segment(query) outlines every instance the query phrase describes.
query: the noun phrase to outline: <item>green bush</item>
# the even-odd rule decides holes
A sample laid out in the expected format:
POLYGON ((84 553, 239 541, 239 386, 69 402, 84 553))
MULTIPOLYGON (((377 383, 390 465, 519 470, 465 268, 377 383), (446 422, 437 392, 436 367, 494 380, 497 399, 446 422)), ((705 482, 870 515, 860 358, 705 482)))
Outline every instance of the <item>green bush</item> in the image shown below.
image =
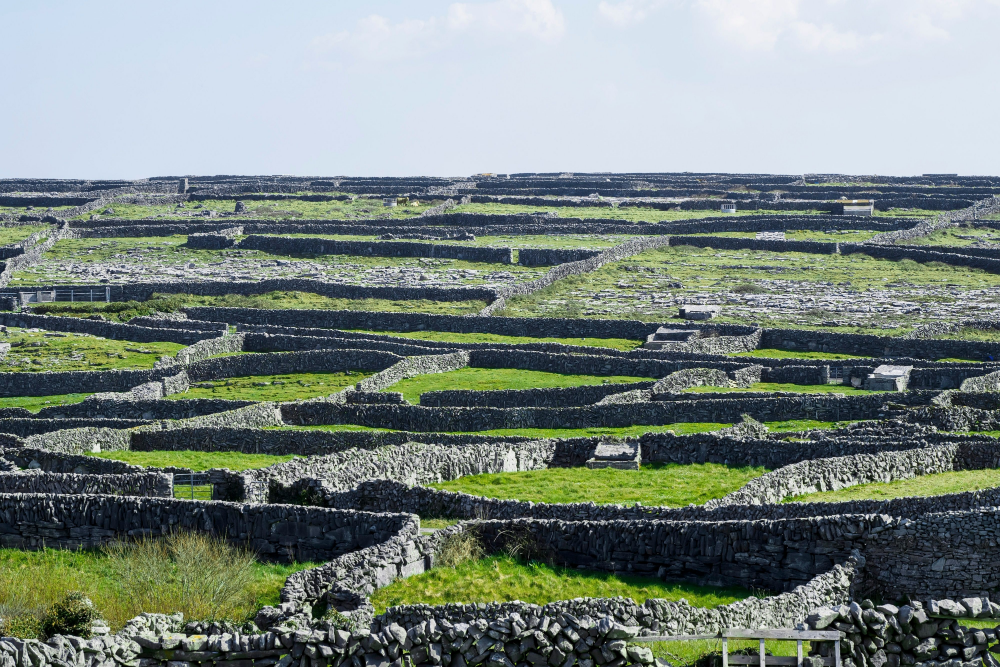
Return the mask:
POLYGON ((64 598, 51 606, 42 618, 41 627, 42 634, 46 637, 50 637, 54 635, 71 635, 87 639, 91 637, 92 623, 101 616, 89 598, 79 591, 75 591, 70 593, 64 598))

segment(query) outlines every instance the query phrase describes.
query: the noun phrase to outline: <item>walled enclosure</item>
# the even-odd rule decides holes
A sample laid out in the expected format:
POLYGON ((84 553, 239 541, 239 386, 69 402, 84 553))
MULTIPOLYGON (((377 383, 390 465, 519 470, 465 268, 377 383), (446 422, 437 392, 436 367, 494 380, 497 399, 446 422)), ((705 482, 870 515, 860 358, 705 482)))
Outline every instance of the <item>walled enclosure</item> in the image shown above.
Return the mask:
MULTIPOLYGON (((126 324, 18 313, 0 314, 0 325, 83 332, 130 341, 174 341, 188 346, 150 370, 0 374, 0 396, 97 393, 78 404, 0 411, 0 543, 34 549, 43 543, 62 548, 96 545, 113 537, 185 527, 250 542, 265 559, 325 562, 287 578, 280 606, 261 609, 254 628, 233 628, 154 615, 139 617, 117 636, 0 642, 3 664, 186 667, 194 663, 230 667, 353 667, 413 665, 599 667, 654 663, 650 650, 627 642, 640 634, 715 632, 725 627, 845 626, 845 667, 915 665, 962 667, 983 661, 997 634, 966 635, 934 618, 1000 618, 997 491, 831 504, 781 502, 801 493, 957 470, 1000 467, 1000 446, 994 437, 939 432, 933 427, 989 431, 999 426, 997 343, 684 322, 696 335, 660 350, 625 351, 548 343, 444 343, 368 331, 488 333, 511 336, 644 339, 666 322, 498 317, 505 301, 651 248, 680 244, 908 259, 996 271, 995 260, 984 251, 894 245, 991 210, 986 204, 920 224, 904 219, 841 220, 833 228, 880 231, 871 244, 784 242, 691 234, 832 227, 818 216, 762 216, 655 223, 446 213, 447 203, 427 216, 398 220, 160 222, 100 220, 56 222, 61 238, 187 233, 192 247, 298 254, 447 257, 509 265, 515 258, 511 248, 445 244, 457 231, 473 234, 619 234, 637 237, 606 250, 528 248, 517 252, 519 264, 555 267, 537 281, 508 288, 438 288, 335 285, 312 279, 111 285, 112 300, 146 299, 155 292, 213 295, 299 290, 340 298, 484 300, 490 304, 478 317, 346 311, 186 308, 187 321, 145 316, 126 324), (540 504, 495 500, 429 489, 423 484, 472 474, 583 465, 602 438, 542 439, 440 432, 503 428, 554 428, 743 421, 742 425, 713 434, 648 433, 636 439, 643 461, 764 465, 773 471, 720 500, 683 508, 540 504), (565 600, 541 606, 518 603, 398 607, 376 617, 368 597, 378 587, 433 567, 445 541, 473 530, 490 550, 502 550, 514 534, 555 563, 711 585, 734 584, 777 592, 711 610, 658 600, 565 600), (80 454, 100 449, 233 451, 307 456, 256 471, 209 470, 216 501, 172 500, 172 469, 156 471, 80 454), (550 389, 430 392, 412 406, 391 390, 401 379, 466 367, 525 369, 567 374, 649 376, 649 382, 550 389), (329 397, 281 404, 206 399, 162 400, 197 383, 243 375, 364 370, 375 375, 329 397), (909 391, 892 394, 726 393, 762 382, 813 385, 865 376, 885 363, 911 366, 909 391), (827 432, 772 434, 743 416, 759 420, 874 421, 827 432), (862 356, 846 361, 731 357, 760 347, 862 356), (287 233, 374 234, 420 235, 420 239, 360 241, 283 237, 287 233), (393 431, 323 432, 274 428, 292 424, 361 424, 393 431), (415 515, 461 518, 458 526, 421 536, 415 515), (909 606, 858 604, 865 595, 920 598, 909 606), (313 616, 329 606, 356 624, 350 629, 313 616), (688 394, 687 388, 708 385, 719 392, 688 394), (278 504, 306 497, 312 506, 278 504), (984 361, 944 364, 941 357, 984 361)), ((521 184, 483 179, 475 199, 573 207, 593 191, 611 193, 603 181, 578 183, 578 194, 566 194, 570 180, 521 184)), ((121 192, 78 202, 91 210, 126 200, 182 203, 245 194, 205 181, 201 195, 121 192)), ((947 200, 900 189, 888 200, 944 210, 985 196, 978 185, 955 189, 947 200)), ((829 207, 804 186, 781 184, 803 198, 793 203, 735 197, 740 206, 786 210, 829 207)), ((4 280, 44 252, 40 237, 5 253, 4 280)), ((386 194, 391 186, 348 181, 344 187, 386 194)), ((303 184, 290 184, 281 196, 298 197, 303 184)))

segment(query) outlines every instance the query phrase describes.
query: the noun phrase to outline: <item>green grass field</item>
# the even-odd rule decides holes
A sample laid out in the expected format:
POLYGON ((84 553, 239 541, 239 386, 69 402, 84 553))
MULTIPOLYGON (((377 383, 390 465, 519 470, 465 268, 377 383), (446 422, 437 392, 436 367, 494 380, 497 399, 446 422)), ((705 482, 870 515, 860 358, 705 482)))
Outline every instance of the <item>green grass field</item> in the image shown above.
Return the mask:
POLYGON ((650 463, 642 465, 639 471, 606 469, 570 468, 554 468, 532 471, 475 475, 430 485, 435 488, 494 498, 551 503, 594 502, 598 504, 617 504, 679 507, 691 504, 701 504, 712 499, 720 498, 740 488, 753 479, 767 472, 765 468, 747 467, 730 467, 713 463, 685 465, 650 463))
POLYGON ((188 468, 194 471, 203 471, 215 468, 223 468, 236 471, 262 468, 296 458, 294 455, 285 455, 247 454, 239 452, 211 452, 188 450, 164 451, 141 451, 120 450, 87 454, 99 458, 122 461, 134 465, 157 468, 172 467, 188 468))
POLYGON ((8 397, 0 398, 0 408, 24 408, 32 412, 37 412, 46 407, 51 407, 79 403, 92 394, 86 393, 30 397, 8 397))
POLYGON ((868 395, 877 392, 873 392, 855 388, 850 385, 803 385, 788 383, 770 383, 760 382, 745 388, 729 388, 706 386, 693 387, 684 391, 691 393, 703 393, 730 392, 735 393, 758 392, 787 392, 810 393, 838 393, 848 395, 868 395))
POLYGON ((436 605, 448 603, 474 603, 518 600, 536 604, 581 597, 629 597, 640 603, 651 597, 676 601, 684 597, 694 606, 715 607, 752 596, 750 591, 738 588, 721 588, 665 583, 658 579, 586 571, 552 566, 536 562, 522 563, 509 557, 495 556, 458 564, 455 568, 437 567, 423 574, 399 580, 375 592, 371 600, 378 614, 393 606, 422 603, 436 605))
POLYGON ((547 342, 589 347, 608 348, 624 351, 628 351, 636 349, 642 345, 643 341, 630 339, 582 338, 524 337, 482 333, 460 333, 429 331, 412 331, 404 332, 382 331, 366 331, 363 332, 431 341, 462 343, 495 343, 514 344, 537 343, 547 342))
POLYGON ((0 364, 0 368, 8 372, 23 372, 132 369, 152 368, 157 360, 164 355, 173 355, 185 345, 168 342, 136 343, 128 341, 106 339, 86 334, 34 331, 25 329, 9 328, 6 335, 0 341, 11 343, 11 350, 0 364))
POLYGON ((42 224, 4 225, 0 224, 0 246, 13 244, 24 240, 36 233, 50 229, 50 225, 46 223, 42 224))
POLYGON ((545 388, 552 387, 569 387, 613 383, 628 383, 652 380, 652 378, 621 376, 568 375, 538 371, 500 368, 501 369, 467 367, 458 370, 442 373, 428 374, 402 380, 386 390, 401 392, 406 400, 416 404, 421 394, 429 391, 463 389, 482 391, 487 390, 545 388))
POLYGON ((349 371, 347 372, 279 374, 273 375, 245 376, 195 383, 185 392, 169 395, 167 399, 178 400, 201 398, 258 401, 292 401, 327 396, 348 387, 374 374, 366 371, 349 371))
POLYGON ((913 496, 931 496, 981 490, 1000 486, 1000 469, 958 471, 924 475, 909 479, 890 482, 859 485, 838 490, 798 496, 787 500, 801 502, 840 502, 854 500, 883 500, 913 496))

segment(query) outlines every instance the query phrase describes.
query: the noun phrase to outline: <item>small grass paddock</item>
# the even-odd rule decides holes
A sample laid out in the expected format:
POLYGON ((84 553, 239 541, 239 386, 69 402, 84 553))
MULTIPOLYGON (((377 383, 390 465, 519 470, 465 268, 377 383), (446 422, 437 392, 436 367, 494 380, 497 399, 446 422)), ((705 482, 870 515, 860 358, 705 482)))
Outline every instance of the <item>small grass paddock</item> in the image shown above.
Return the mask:
POLYGON ((291 401, 309 399, 333 394, 374 374, 367 371, 348 371, 325 373, 299 373, 235 377, 192 384, 187 391, 170 395, 168 399, 177 400, 203 398, 254 401, 291 401))
POLYGON ((293 459, 295 455, 248 454, 239 452, 223 451, 210 452, 187 450, 165 451, 142 451, 119 450, 87 454, 95 457, 121 461, 134 465, 159 468, 170 467, 188 468, 194 471, 203 471, 215 468, 223 468, 236 471, 262 468, 293 459))
POLYGON ((0 398, 0 409, 5 408, 23 408, 33 412, 39 412, 42 408, 79 403, 92 394, 89 393, 78 393, 74 394, 43 396, 15 397, 8 397, 0 398))
POLYGON ((390 607, 407 604, 486 603, 518 600, 536 604, 581 597, 629 597, 640 603, 649 598, 659 598, 676 601, 685 598, 691 605, 713 607, 753 596, 750 590, 738 588, 720 588, 666 583, 658 579, 571 569, 534 562, 524 563, 507 556, 494 556, 461 563, 454 567, 437 567, 422 574, 399 580, 375 592, 371 600, 378 614, 390 607))
POLYGON ((475 475, 429 485, 434 488, 496 498, 551 503, 594 502, 601 505, 612 503, 678 507, 690 504, 702 504, 711 499, 720 498, 740 488, 749 481, 767 472, 763 467, 732 467, 711 463, 682 465, 678 464, 644 463, 639 471, 609 469, 559 468, 531 471, 475 475))
POLYGON ((909 479, 890 482, 859 485, 838 490, 802 495, 787 500, 798 502, 839 502, 855 500, 886 500, 895 498, 916 496, 921 497, 982 490, 1000 486, 1000 469, 957 471, 917 476, 909 479))
POLYGON ((415 404, 419 402, 420 394, 430 391, 463 389, 480 391, 509 389, 516 390, 536 388, 571 387, 615 383, 629 383, 653 380, 653 378, 622 376, 571 375, 539 371, 504 368, 481 368, 468 367, 442 373, 428 374, 402 380, 385 390, 401 392, 406 400, 415 404))
POLYGON ((162 355, 173 355, 185 346, 181 344, 169 342, 157 342, 137 343, 125 340, 112 340, 86 334, 42 331, 37 329, 8 328, 0 340, 11 344, 11 349, 0 364, 4 372, 74 371, 83 370, 150 369, 162 355))

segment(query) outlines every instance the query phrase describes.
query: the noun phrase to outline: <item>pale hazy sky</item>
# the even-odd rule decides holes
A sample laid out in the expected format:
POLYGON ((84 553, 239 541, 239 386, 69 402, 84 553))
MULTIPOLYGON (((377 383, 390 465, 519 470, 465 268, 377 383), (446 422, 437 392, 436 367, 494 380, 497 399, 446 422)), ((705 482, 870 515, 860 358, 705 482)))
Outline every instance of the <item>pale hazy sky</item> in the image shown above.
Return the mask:
POLYGON ((554 0, 310 2, 210 1, 132 2, 0 0, 0 56, 4 65, 0 101, 0 176, 122 178, 177 174, 464 175, 485 171, 679 171, 999 174, 1000 0, 554 0))

